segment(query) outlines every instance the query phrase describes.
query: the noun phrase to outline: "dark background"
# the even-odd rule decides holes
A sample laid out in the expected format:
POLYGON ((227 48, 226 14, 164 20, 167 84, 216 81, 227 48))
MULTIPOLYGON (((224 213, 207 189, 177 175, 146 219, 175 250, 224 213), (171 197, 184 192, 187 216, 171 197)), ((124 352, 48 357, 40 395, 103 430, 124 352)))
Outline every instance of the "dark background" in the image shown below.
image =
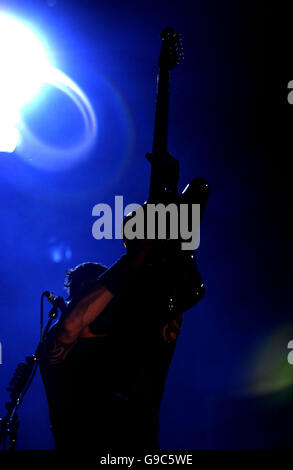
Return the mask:
MULTIPOLYGON (((211 194, 202 226, 198 263, 206 285, 206 297, 186 314, 167 382, 161 410, 160 442, 162 447, 172 449, 271 448, 290 447, 292 439, 293 368, 287 362, 287 344, 293 337, 291 297, 291 245, 292 235, 290 190, 293 108, 287 102, 287 83, 293 79, 290 15, 286 2, 270 6, 269 2, 231 1, 96 1, 75 2, 60 0, 49 4, 44 1, 1 1, 1 7, 35 24, 46 38, 57 66, 75 80, 87 94, 96 112, 99 123, 99 137, 88 158, 63 171, 38 168, 14 154, 0 154, 1 233, 0 292, 0 340, 2 344, 3 363, 0 367, 0 415, 4 413, 5 388, 17 363, 33 351, 39 336, 39 296, 46 288, 63 296, 62 283, 66 269, 84 261, 99 261, 110 265, 124 250, 120 240, 95 241, 91 234, 93 205, 100 202, 114 203, 114 195, 123 195, 125 203, 145 201, 148 189, 149 165, 143 154, 151 150, 155 101, 155 82, 161 30, 168 25, 183 33, 185 62, 172 73, 169 150, 181 163, 181 190, 193 176, 202 176, 210 182, 211 194)), ((27 116, 30 126, 48 142, 64 145, 80 130, 80 124, 66 97, 51 90, 27 116)), ((19 449, 52 449, 45 397, 41 382, 37 375, 20 412, 19 449)))

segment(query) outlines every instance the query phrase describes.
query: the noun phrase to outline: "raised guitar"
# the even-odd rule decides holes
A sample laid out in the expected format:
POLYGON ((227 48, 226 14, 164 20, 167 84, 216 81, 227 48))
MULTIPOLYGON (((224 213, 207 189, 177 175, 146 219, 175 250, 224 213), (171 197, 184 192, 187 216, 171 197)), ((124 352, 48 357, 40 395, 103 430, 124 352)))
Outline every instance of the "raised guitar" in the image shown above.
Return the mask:
MULTIPOLYGON (((183 52, 181 36, 171 28, 165 28, 161 34, 162 44, 158 63, 159 69, 157 80, 157 89, 155 121, 152 154, 145 155, 151 164, 151 172, 149 196, 148 201, 142 206, 146 209, 148 203, 162 203, 166 205, 170 203, 187 204, 190 209, 192 204, 200 204, 201 218, 208 198, 209 190, 207 182, 201 178, 194 178, 180 196, 178 192, 179 164, 168 152, 167 148, 168 132, 169 104, 170 77, 172 69, 183 61, 183 52)), ((174 240, 166 240, 163 250, 157 251, 153 264, 153 269, 157 269, 158 264, 165 266, 164 272, 165 282, 168 286, 168 295, 169 309, 183 312, 195 305, 204 295, 204 285, 196 264, 195 252, 179 249, 179 243, 174 240)), ((135 240, 124 239, 124 243, 129 251, 135 244, 135 240)), ((133 212, 125 219, 124 223, 136 214, 133 212)), ((145 210, 145 222, 147 220, 145 210)))

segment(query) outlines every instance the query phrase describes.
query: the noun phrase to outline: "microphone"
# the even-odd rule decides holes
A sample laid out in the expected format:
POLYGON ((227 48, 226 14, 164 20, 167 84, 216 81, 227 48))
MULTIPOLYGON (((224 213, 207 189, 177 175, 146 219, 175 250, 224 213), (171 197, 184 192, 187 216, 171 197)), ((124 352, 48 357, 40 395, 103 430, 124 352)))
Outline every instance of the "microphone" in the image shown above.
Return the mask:
POLYGON ((66 313, 67 309, 67 305, 62 296, 58 296, 53 293, 45 290, 43 294, 53 306, 55 308, 59 308, 61 312, 62 313, 66 313))

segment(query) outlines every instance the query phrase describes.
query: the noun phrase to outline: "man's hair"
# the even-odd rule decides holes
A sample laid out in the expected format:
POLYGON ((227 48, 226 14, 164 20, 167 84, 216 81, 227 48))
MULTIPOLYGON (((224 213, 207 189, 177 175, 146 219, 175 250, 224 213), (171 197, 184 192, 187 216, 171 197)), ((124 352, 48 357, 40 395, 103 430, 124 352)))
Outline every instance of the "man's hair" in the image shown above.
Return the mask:
POLYGON ((107 267, 99 263, 87 262, 76 266, 75 268, 69 270, 66 274, 64 286, 67 291, 67 300, 79 299, 86 295, 90 290, 97 282, 98 277, 107 270, 107 267))

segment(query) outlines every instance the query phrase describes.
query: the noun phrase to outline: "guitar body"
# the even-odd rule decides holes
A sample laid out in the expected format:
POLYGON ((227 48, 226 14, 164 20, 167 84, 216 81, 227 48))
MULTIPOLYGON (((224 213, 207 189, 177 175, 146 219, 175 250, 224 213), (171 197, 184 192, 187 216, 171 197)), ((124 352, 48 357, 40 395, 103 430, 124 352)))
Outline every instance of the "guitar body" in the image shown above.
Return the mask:
MULTIPOLYGON (((193 306, 203 298, 205 291, 205 287, 196 263, 195 250, 190 251, 181 249, 174 258, 174 271, 176 274, 173 281, 170 286, 170 291, 174 293, 173 297, 176 304, 176 311, 184 312, 193 306)), ((207 182, 201 178, 194 178, 188 185, 179 197, 179 204, 188 204, 191 210, 192 204, 199 204, 200 208, 201 218, 202 218, 207 202, 209 194, 209 188, 207 182)))
MULTIPOLYGON (((162 204, 166 206, 171 203, 176 204, 178 208, 182 204, 187 204, 191 216, 192 204, 200 204, 200 217, 202 218, 208 198, 209 190, 207 182, 201 178, 194 178, 179 196, 178 191, 179 167, 177 160, 170 156, 167 150, 169 91, 170 71, 183 60, 182 45, 180 35, 167 27, 160 35, 163 41, 159 61, 159 67, 155 124, 152 154, 145 155, 152 165, 150 188, 148 201, 142 206, 144 217, 144 238, 147 238, 147 210, 148 204, 162 204)), ((159 284, 171 315, 175 312, 184 312, 196 304, 204 296, 205 288, 196 263, 195 250, 183 250, 181 246, 182 238, 172 239, 167 236, 165 240, 159 239, 157 225, 154 239, 158 239, 157 245, 148 261, 146 269, 150 278, 154 277, 159 284)), ((139 243, 138 239, 129 240, 125 235, 124 229, 126 224, 136 213, 136 211, 127 216, 123 223, 123 241, 128 251, 136 248, 139 243)), ((181 233, 180 226, 177 233, 181 233)))

